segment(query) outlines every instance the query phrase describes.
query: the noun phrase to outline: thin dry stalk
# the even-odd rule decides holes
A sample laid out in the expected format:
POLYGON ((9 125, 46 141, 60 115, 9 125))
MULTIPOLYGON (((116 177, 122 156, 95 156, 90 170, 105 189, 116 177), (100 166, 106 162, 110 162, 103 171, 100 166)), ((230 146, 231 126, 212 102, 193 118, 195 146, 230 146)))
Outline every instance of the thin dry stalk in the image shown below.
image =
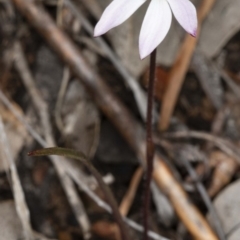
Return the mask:
MULTIPOLYGON (((182 131, 178 132, 165 134, 162 136, 169 138, 191 138, 202 139, 211 142, 220 149, 226 154, 230 156, 238 161, 239 164, 240 162, 240 152, 236 146, 229 141, 225 139, 218 137, 208 133, 195 131, 182 131)), ((155 138, 156 141, 158 141, 158 138, 155 138)))
MULTIPOLYGON (((139 184, 142 178, 143 172, 143 168, 139 166, 133 175, 129 187, 122 200, 119 207, 119 211, 122 216, 122 217, 126 217, 131 207, 135 197, 139 184)), ((107 226, 110 227, 111 225, 111 234, 113 234, 113 233, 117 236, 119 230, 113 225, 117 225, 115 224, 111 224, 107 226)), ((95 229, 95 232, 100 232, 101 234, 101 227, 95 229)), ((149 237, 149 234, 148 235, 149 237)))
POLYGON ((68 67, 65 67, 63 73, 63 75, 60 88, 57 99, 57 101, 55 109, 55 118, 56 124, 59 130, 59 131, 63 132, 64 126, 63 121, 62 123, 61 112, 62 106, 64 98, 68 84, 68 83, 70 79, 70 71, 68 67))
POLYGON ((137 189, 142 178, 143 173, 143 169, 142 167, 138 167, 134 174, 132 178, 128 189, 124 197, 123 198, 119 207, 119 210, 122 215, 123 216, 127 216, 128 213, 131 207, 135 197, 137 190, 137 189))
POLYGON ((56 21, 58 26, 61 27, 62 25, 63 20, 62 19, 62 11, 64 4, 64 0, 58 0, 57 5, 57 17, 56 21))
MULTIPOLYGON (((57 99, 57 101, 54 114, 55 114, 55 121, 58 128, 62 133, 64 127, 63 124, 61 116, 61 110, 65 93, 70 79, 70 71, 68 67, 64 67, 63 71, 63 75, 60 88, 57 99)), ((63 23, 63 16, 62 12, 64 5, 64 0, 58 0, 57 5, 57 14, 56 21, 57 25, 61 28, 63 23)))
POLYGON ((7 161, 7 165, 10 166, 10 172, 12 188, 13 193, 14 197, 14 201, 17 213, 21 222, 26 240, 32 240, 33 238, 33 232, 30 223, 30 213, 28 208, 26 202, 23 190, 21 184, 14 161, 12 157, 11 151, 7 137, 5 131, 4 125, 0 114, 0 145, 2 145, 1 149, 2 149, 4 153, 4 157, 7 161))
MULTIPOLYGON (((133 118, 131 114, 123 105, 101 78, 94 73, 86 62, 82 57, 79 51, 69 38, 59 29, 50 17, 41 7, 37 7, 31 0, 12 0, 16 7, 21 12, 58 54, 65 63, 69 66, 72 71, 84 84, 87 90, 91 93, 93 98, 104 113, 113 123, 133 149, 138 157, 144 164, 145 154, 145 141, 143 127, 133 118)), ((155 163, 153 177, 157 184, 169 198, 175 209, 178 215, 192 235, 196 238, 202 240, 216 240, 217 238, 211 228, 202 215, 193 204, 191 204, 187 195, 179 183, 174 177, 168 167, 164 162, 159 155, 155 155, 155 163)))

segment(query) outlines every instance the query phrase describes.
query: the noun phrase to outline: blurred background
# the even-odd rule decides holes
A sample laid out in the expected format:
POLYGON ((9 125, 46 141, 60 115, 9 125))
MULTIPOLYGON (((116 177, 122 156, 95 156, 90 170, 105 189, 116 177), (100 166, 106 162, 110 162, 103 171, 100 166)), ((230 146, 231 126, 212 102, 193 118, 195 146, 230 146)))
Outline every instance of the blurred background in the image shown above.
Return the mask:
MULTIPOLYGON (((102 175, 104 181, 111 189, 119 206, 120 213, 131 220, 129 230, 131 239, 141 239, 142 207, 144 179, 145 128, 149 57, 140 61, 138 49, 139 32, 148 4, 144 4, 130 19, 101 37, 93 39, 93 29, 110 0, 0 0, 0 240, 39 239, 77 240, 82 239, 121 239, 118 226, 109 211, 108 198, 103 194, 91 173, 77 161, 58 157, 28 157, 27 152, 44 147, 59 146, 78 150, 83 153, 102 175)), ((193 0, 198 12, 199 24, 198 35, 196 39, 186 34, 174 18, 167 36, 158 48, 155 87, 154 120, 154 139, 156 147, 156 162, 151 191, 152 198, 149 223, 151 231, 151 239, 194 239, 211 240, 220 239, 239 240, 240 232, 240 173, 239 169, 240 155, 239 147, 240 141, 240 4, 240 0, 193 0)))

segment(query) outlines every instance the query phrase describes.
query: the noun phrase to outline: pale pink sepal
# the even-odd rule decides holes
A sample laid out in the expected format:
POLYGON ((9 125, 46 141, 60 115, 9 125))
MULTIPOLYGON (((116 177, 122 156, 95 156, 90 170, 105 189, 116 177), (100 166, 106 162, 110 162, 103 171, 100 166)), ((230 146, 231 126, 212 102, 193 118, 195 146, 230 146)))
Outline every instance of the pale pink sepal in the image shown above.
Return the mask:
POLYGON ((101 17, 94 30, 94 36, 96 37, 101 35, 105 33, 111 29, 119 25, 129 18, 146 0, 113 0, 110 5, 106 8, 101 17))
POLYGON ((140 55, 141 59, 142 59, 149 55, 162 41, 165 37, 169 30, 171 24, 172 18, 172 14, 169 6, 166 0, 151 0, 151 1, 148 8, 141 28, 139 40, 139 45, 140 55))
POLYGON ((175 17, 181 26, 190 34, 195 37, 197 33, 197 15, 195 6, 188 0, 167 0, 170 6, 175 17))

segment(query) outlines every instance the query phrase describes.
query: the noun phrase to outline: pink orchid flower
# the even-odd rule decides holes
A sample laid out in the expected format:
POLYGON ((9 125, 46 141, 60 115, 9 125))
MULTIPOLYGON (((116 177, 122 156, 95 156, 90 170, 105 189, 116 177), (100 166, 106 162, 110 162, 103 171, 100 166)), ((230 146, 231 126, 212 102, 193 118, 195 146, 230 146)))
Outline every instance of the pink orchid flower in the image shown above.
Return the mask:
MULTIPOLYGON (((148 8, 141 28, 139 40, 139 49, 141 60, 147 56, 162 42, 169 30, 171 24, 172 18, 172 12, 177 20, 180 24, 187 32, 193 36, 196 36, 197 30, 197 17, 196 10, 193 4, 188 0, 151 0, 148 8)), ((105 33, 111 29, 119 25, 129 18, 141 5, 148 0, 113 0, 103 13, 100 19, 95 28, 94 33, 95 37, 99 36, 105 33)))

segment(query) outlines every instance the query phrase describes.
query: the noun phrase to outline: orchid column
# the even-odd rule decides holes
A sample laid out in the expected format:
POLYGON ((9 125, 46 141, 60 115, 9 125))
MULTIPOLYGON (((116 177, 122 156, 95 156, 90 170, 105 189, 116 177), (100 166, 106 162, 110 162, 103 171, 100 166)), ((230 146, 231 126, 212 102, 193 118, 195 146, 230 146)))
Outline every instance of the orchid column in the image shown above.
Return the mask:
POLYGON ((196 10, 193 4, 188 0, 113 0, 109 6, 105 10, 95 28, 94 33, 95 37, 102 35, 111 29, 119 25, 129 18, 140 6, 146 2, 150 2, 141 28, 139 40, 139 48, 140 58, 142 59, 151 54, 150 63, 150 68, 148 92, 147 126, 146 151, 147 155, 146 187, 144 209, 144 239, 147 240, 148 222, 148 214, 150 194, 150 185, 152 174, 153 165, 154 147, 152 139, 152 109, 153 101, 156 55, 156 48, 163 40, 168 32, 171 25, 172 17, 172 12, 179 23, 188 33, 195 37, 197 30, 197 19, 196 10))

